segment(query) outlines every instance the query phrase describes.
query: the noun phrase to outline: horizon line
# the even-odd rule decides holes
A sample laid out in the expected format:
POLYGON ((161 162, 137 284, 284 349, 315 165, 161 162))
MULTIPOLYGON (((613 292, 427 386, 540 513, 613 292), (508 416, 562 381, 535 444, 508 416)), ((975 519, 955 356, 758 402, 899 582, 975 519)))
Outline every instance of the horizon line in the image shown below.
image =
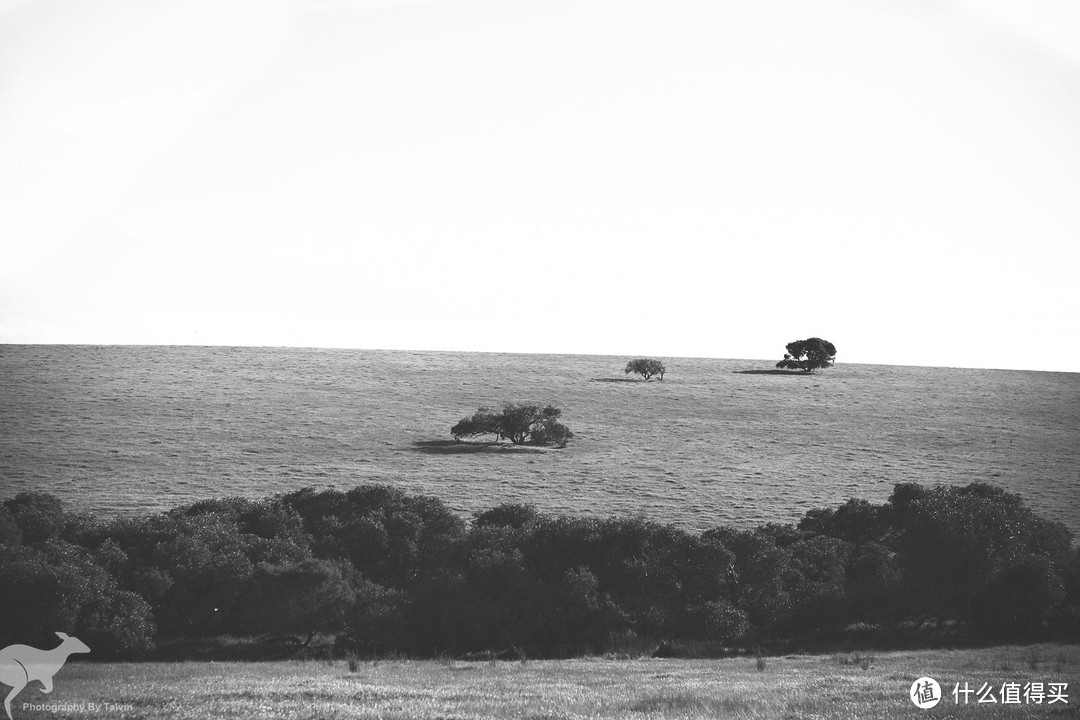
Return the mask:
MULTIPOLYGON (((369 347, 338 345, 301 345, 241 343, 235 344, 179 342, 175 343, 129 342, 108 343, 25 341, 17 342, 0 340, 0 346, 94 347, 98 348, 121 347, 144 348, 237 348, 275 350, 279 349, 298 350, 336 350, 344 351, 438 353, 451 354, 460 353, 496 355, 603 357, 656 357, 662 359, 696 359, 769 363, 771 368, 775 363, 772 359, 761 358, 724 357, 709 355, 664 354, 656 353, 571 352, 508 350, 479 350, 420 348, 369 347)), ((1080 370, 1073 370, 955 365, 868 362, 864 361, 837 362, 838 365, 864 365, 868 366, 957 370, 977 370, 1023 372, 1039 372, 1065 374, 1078 374, 1080 370)))

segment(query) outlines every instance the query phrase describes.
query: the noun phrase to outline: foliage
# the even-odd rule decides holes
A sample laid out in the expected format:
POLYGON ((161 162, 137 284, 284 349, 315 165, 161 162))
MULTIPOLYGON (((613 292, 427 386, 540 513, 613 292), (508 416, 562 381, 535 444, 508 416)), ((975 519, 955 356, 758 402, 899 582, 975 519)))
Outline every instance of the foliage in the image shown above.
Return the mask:
POLYGON ((379 485, 366 485, 344 492, 336 490, 317 491, 307 488, 285 496, 284 501, 298 512, 311 536, 312 551, 317 558, 346 559, 365 577, 386 586, 402 588, 429 566, 437 566, 464 530, 464 522, 434 497, 411 496, 398 489, 379 485))
POLYGON ((527 504, 507 503, 483 512, 477 513, 474 522, 476 526, 483 526, 487 525, 513 527, 519 529, 537 520, 540 515, 534 506, 527 504))
POLYGON ((409 594, 405 591, 385 587, 361 577, 354 582, 355 592, 353 602, 345 619, 344 629, 338 636, 338 646, 350 651, 378 654, 404 647, 407 641, 406 617, 409 611, 409 594))
POLYGON ((1053 610, 1060 605, 1065 595, 1064 585, 1052 563, 1046 557, 1028 556, 999 569, 974 599, 973 609, 973 620, 982 634, 990 638, 1007 640, 1039 637, 1043 629, 1050 625, 1053 610))
POLYGON ((469 525, 438 500, 382 485, 362 485, 348 491, 307 489, 262 501, 227 498, 196 503, 162 514, 97 522, 91 517, 68 514, 50 497, 28 498, 7 511, 18 525, 0 554, 0 642, 43 642, 57 628, 86 640, 98 655, 131 656, 147 651, 155 641, 245 634, 295 636, 294 646, 309 642, 318 634, 336 636, 338 650, 368 654, 403 652, 415 655, 501 651, 534 657, 599 653, 619 647, 622 640, 772 647, 841 639, 856 624, 892 641, 926 642, 928 632, 940 642, 1031 641, 1080 637, 1080 554, 1064 526, 1035 516, 1017 496, 977 482, 961 488, 898 484, 884 505, 851 499, 834 509, 810 510, 797 525, 767 524, 751 530, 716 528, 697 535, 643 518, 597 518, 548 515, 529 505, 506 504, 479 513, 469 525))
POLYGON ((5 545, 16 545, 21 544, 23 537, 22 531, 13 514, 9 509, 6 504, 0 504, 0 546, 5 545))
POLYGON ((664 363, 660 360, 645 358, 638 358, 628 362, 623 373, 628 374, 634 373, 642 376, 644 380, 648 380, 655 375, 662 381, 666 370, 664 363))
MULTIPOLYGON (((4 502, 5 514, 12 519, 19 529, 22 542, 29 544, 42 543, 58 535, 62 529, 64 515, 60 501, 52 495, 39 492, 24 492, 18 494, 15 498, 4 502)), ((12 530, 5 530, 6 535, 11 536, 12 530)))
POLYGON ((54 632, 59 628, 77 636, 93 648, 96 656, 105 658, 139 654, 152 647, 155 629, 149 605, 135 593, 121 589, 115 578, 99 565, 85 549, 57 539, 51 539, 39 546, 13 546, 0 553, 0 605, 5 609, 0 615, 0 645, 5 646, 16 642, 33 645, 54 644, 54 632))
POLYGON ((700 635, 708 639, 720 641, 726 645, 733 645, 741 641, 746 635, 751 627, 745 612, 733 606, 728 600, 722 600, 709 601, 690 608, 689 613, 693 619, 700 635))
POLYGON ((831 367, 835 361, 836 349, 833 344, 820 338, 813 337, 808 339, 795 341, 787 344, 784 359, 775 364, 777 368, 786 369, 796 369, 811 372, 815 370, 831 367))
POLYGON ((506 404, 500 412, 485 408, 481 408, 471 416, 464 418, 451 428, 451 434, 457 439, 482 435, 495 435, 497 439, 509 439, 514 445, 557 445, 563 448, 574 435, 565 425, 557 420, 561 415, 561 410, 551 405, 545 406, 517 404, 506 404))
POLYGON ((859 546, 872 541, 880 539, 887 526, 882 520, 882 507, 874 505, 865 500, 852 499, 835 509, 828 508, 814 509, 807 512, 798 524, 800 530, 844 540, 859 546))
POLYGON ((354 571, 348 564, 329 560, 310 559, 294 565, 262 564, 256 568, 249 581, 250 587, 245 594, 249 599, 246 620, 250 634, 291 635, 305 635, 302 645, 310 643, 316 632, 339 633, 345 628, 347 616, 355 601, 356 592, 351 581, 354 571))
MULTIPOLYGON (((897 534, 895 544, 906 585, 905 591, 913 619, 934 618, 938 623, 953 620, 970 625, 990 610, 975 607, 992 587, 1000 586, 1003 577, 1020 577, 1025 569, 1031 579, 1040 572, 1051 574, 1037 581, 1050 593, 1061 584, 1058 578, 1070 554, 1071 535, 1064 527, 1037 517, 1024 505, 1020 497, 987 484, 974 483, 960 488, 920 488, 915 492, 911 486, 898 486, 894 501, 898 507, 894 530, 897 534)), ((993 611, 1012 625, 1021 621, 1010 613, 993 611)), ((1036 618, 1046 618, 1046 612, 1039 612, 1036 618)), ((1002 602, 1022 602, 1016 598, 1002 602)))

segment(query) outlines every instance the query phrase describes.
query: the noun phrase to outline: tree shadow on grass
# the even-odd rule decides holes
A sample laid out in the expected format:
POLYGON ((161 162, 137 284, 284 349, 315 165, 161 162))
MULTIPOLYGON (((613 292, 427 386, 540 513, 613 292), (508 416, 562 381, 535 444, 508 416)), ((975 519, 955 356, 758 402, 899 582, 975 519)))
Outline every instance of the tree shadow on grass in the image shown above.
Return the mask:
POLYGON ((630 383, 643 382, 643 380, 636 378, 624 378, 615 377, 611 378, 592 378, 592 381, 597 382, 626 383, 630 383))
POLYGON ((433 440, 429 441, 416 441, 412 444, 417 451, 427 454, 449 455, 458 454, 497 453, 541 453, 545 452, 544 448, 523 446, 491 441, 487 442, 472 442, 452 440, 433 440))
POLYGON ((736 374, 765 375, 775 375, 797 377, 808 377, 814 375, 814 373, 810 373, 800 370, 764 369, 760 370, 737 370, 732 372, 736 374))

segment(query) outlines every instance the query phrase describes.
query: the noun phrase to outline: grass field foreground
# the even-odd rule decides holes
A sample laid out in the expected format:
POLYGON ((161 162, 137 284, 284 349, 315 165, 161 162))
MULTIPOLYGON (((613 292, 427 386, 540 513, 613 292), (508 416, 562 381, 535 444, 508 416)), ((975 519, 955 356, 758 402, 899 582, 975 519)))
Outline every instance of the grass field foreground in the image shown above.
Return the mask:
POLYGON ((120 664, 71 663, 57 675, 54 693, 43 695, 36 685, 23 691, 13 702, 13 719, 46 717, 123 718, 323 718, 450 719, 499 718, 531 720, 566 718, 702 719, 707 718, 981 718, 1080 717, 1080 647, 1045 645, 957 651, 932 651, 766 657, 760 662, 751 657, 712 660, 636 659, 585 659, 554 661, 303 661, 263 663, 142 663, 120 664), (988 682, 998 697, 1003 683, 1068 683, 1066 703, 979 704, 974 694, 967 705, 957 705, 952 697, 953 685, 966 683, 975 691, 988 682), (944 697, 936 709, 918 709, 907 696, 913 682, 924 675, 939 681, 944 697))

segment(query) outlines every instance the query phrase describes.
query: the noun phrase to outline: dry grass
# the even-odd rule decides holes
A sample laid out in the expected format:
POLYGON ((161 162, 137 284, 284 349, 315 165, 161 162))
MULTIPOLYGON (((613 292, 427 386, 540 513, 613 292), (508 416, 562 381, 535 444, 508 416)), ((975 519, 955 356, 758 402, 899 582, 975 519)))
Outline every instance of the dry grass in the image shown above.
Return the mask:
POLYGON ((529 502, 549 513, 639 514, 691 530, 797 519, 809 508, 834 507, 851 496, 882 503, 897 482, 960 484, 987 480, 1021 494, 1036 511, 1080 531, 1080 494, 1074 492, 1080 457, 1080 374, 841 365, 821 373, 773 373, 772 362, 665 358, 669 371, 663 382, 622 382, 625 357, 279 349, 3 346, 0 350, 0 466, 5 497, 26 489, 53 492, 76 510, 158 510, 227 493, 256 497, 309 485, 349 488, 363 482, 390 482, 404 490, 435 495, 464 515, 505 502, 529 502), (474 409, 515 400, 557 404, 576 437, 564 451, 450 442, 449 427, 474 409))
POLYGON ((837 664, 843 666, 851 665, 860 667, 864 670, 869 670, 876 660, 872 655, 856 651, 851 653, 839 653, 835 656, 837 664))
POLYGON ((343 662, 70 664, 57 675, 55 692, 47 696, 29 688, 16 700, 15 719, 68 716, 23 710, 19 703, 110 703, 116 707, 92 714, 98 720, 129 718, 268 718, 503 719, 716 719, 887 718, 956 717, 986 718, 1079 717, 1080 697, 1072 695, 1069 705, 955 707, 950 696, 932 713, 915 708, 906 695, 912 682, 923 674, 937 678, 949 696, 953 682, 971 683, 1038 680, 1070 683, 1071 694, 1080 692, 1078 648, 1042 647, 1034 652, 1060 662, 1061 669, 1027 670, 1032 647, 968 651, 879 653, 867 670, 857 664, 841 665, 832 656, 793 656, 770 658, 767 674, 756 671, 754 657, 718 660, 594 659, 519 662, 395 661, 349 665, 343 662), (997 668, 1010 659, 1018 669, 1004 673, 997 668))

